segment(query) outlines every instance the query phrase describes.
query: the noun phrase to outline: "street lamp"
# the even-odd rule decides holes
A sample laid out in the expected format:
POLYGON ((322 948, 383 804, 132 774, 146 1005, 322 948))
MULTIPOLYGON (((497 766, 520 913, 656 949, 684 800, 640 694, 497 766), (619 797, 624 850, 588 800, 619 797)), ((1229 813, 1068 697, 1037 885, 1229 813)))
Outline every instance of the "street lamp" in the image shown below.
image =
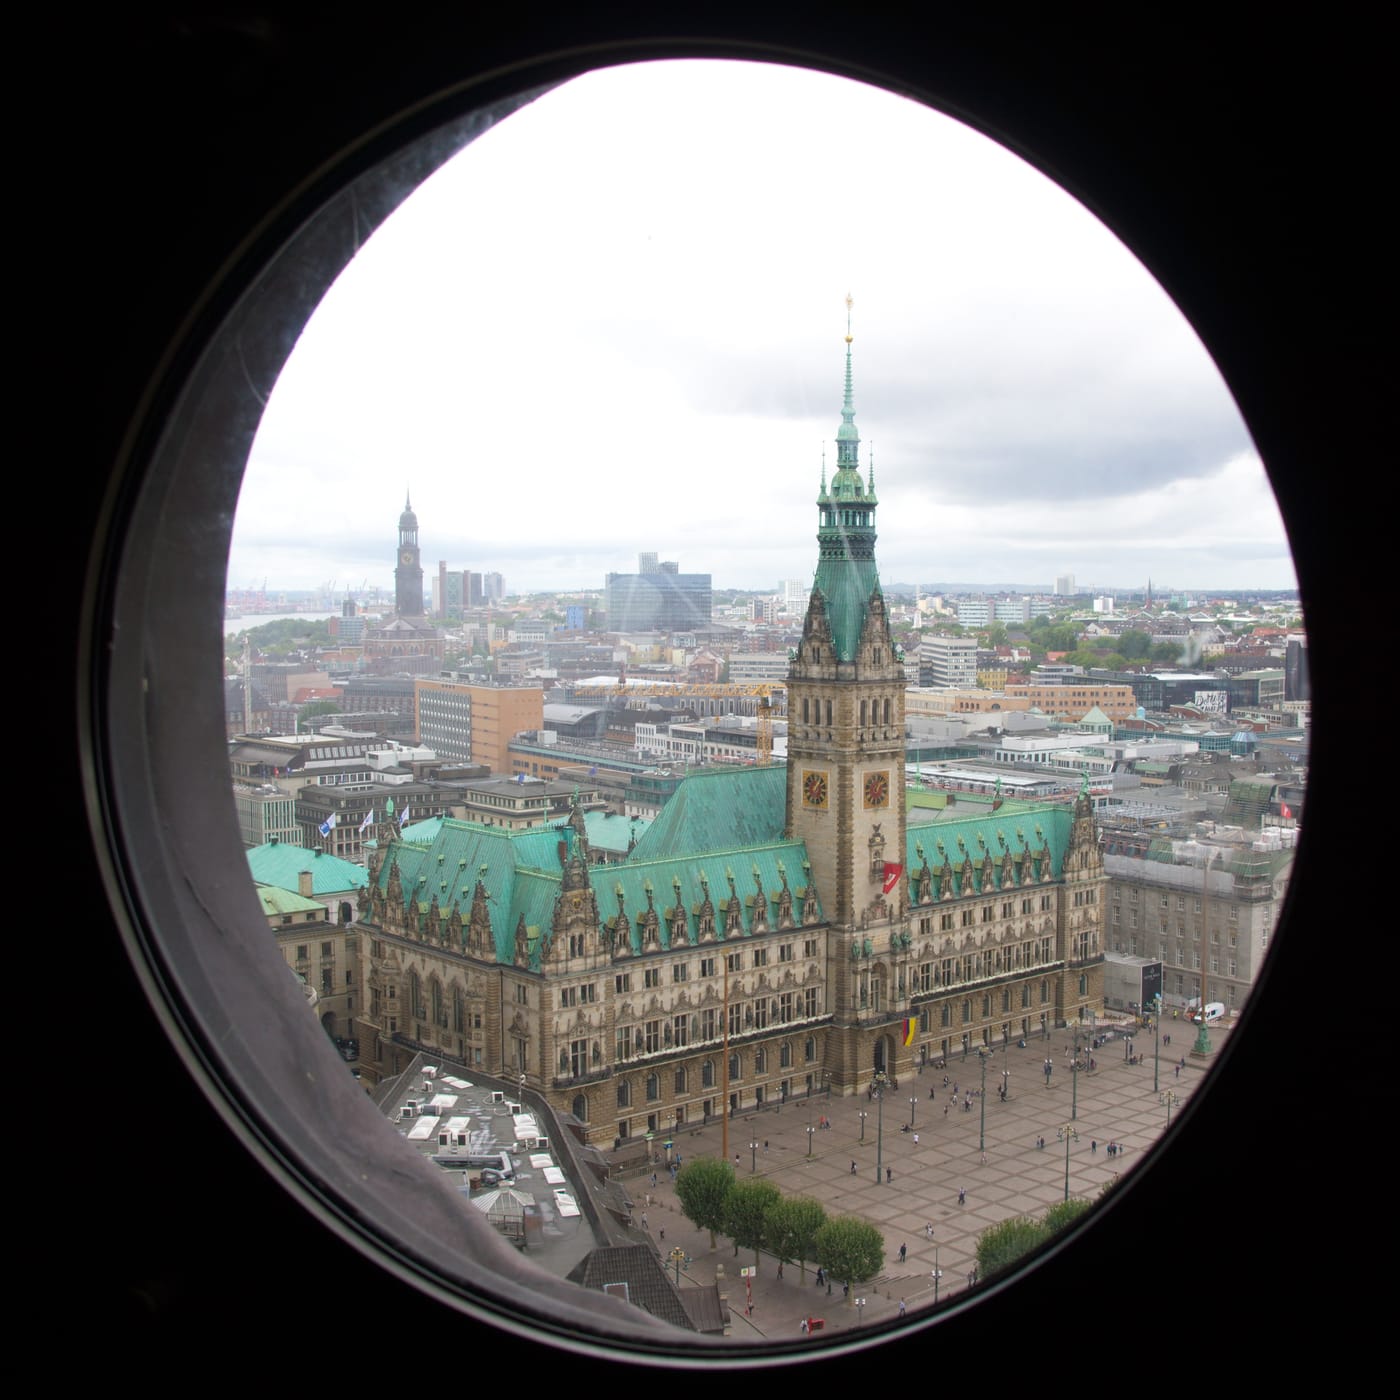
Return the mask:
POLYGON ((913 1128, 915 1120, 915 1107, 919 1097, 915 1094, 910 1097, 909 1101, 911 1106, 910 1127, 913 1128))
POLYGON ((1172 1106, 1180 1101, 1179 1098, 1173 1090, 1169 1089, 1159 1094, 1159 1102, 1166 1106, 1166 1128, 1169 1129, 1172 1106))
POLYGON ((876 1180, 879 1185, 883 1179, 882 1156, 883 1128, 883 1098, 890 1081, 884 1070, 875 1072, 871 1085, 871 1096, 877 1101, 877 1167, 876 1180))
POLYGON ((935 1263, 933 1271, 934 1292, 935 1304, 937 1304, 939 1296, 939 1287, 941 1276, 941 1270, 939 1266, 939 1246, 935 1245, 935 1263))
POLYGON ((1160 1041, 1160 1030, 1162 1006, 1162 997, 1159 991, 1154 998, 1155 1005, 1154 1024, 1154 1093, 1159 1091, 1160 1041))
POLYGON ((981 1066, 979 1149, 979 1153, 985 1154, 985 1096, 986 1064, 988 1053, 985 1047, 979 1047, 978 1053, 981 1066))
POLYGON ((752 1139, 750 1143, 751 1153, 751 1173, 756 1172, 756 1151, 758 1143, 756 1139, 752 1139))
POLYGON ((1078 1045, 1079 1025, 1077 1021, 1073 1024, 1073 1055, 1071 1067, 1072 1073, 1072 1107, 1071 1118, 1077 1120, 1077 1077, 1079 1065, 1078 1054, 1078 1045))
POLYGON ((866 1303, 866 1299, 862 1297, 854 1299, 854 1304, 858 1311, 858 1326, 863 1319, 863 1310, 866 1303))
POLYGON ((1010 1073, 1009 1069, 1003 1069, 1002 1074, 1002 1098, 1004 1102, 1009 1100, 1010 1095, 1009 1091, 1010 1073))
POLYGON ((806 1128, 808 1139, 808 1149, 807 1156, 809 1159, 812 1155, 812 1145, 813 1135, 815 1130, 813 1126, 809 1123, 806 1128))
POLYGON ((865 1121, 868 1116, 868 1112, 863 1110, 858 1113, 860 1121, 860 1141, 864 1143, 865 1125, 865 1121))
POLYGON ((1065 1175, 1064 1200, 1068 1202, 1069 1196, 1070 1174, 1070 1142, 1078 1140, 1079 1134, 1072 1124, 1067 1124, 1061 1129, 1061 1134, 1065 1143, 1065 1175))

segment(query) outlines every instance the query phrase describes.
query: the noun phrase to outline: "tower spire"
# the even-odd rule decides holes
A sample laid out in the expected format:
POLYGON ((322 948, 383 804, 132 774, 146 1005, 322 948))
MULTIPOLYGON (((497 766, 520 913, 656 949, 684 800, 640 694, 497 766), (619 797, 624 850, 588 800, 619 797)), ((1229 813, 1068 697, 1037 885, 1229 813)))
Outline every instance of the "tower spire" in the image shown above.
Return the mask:
POLYGON ((845 378, 841 425, 837 433, 838 451, 838 476, 842 469, 857 469, 859 437, 854 421, 852 352, 851 347, 853 336, 851 329, 853 298, 848 292, 846 299, 847 314, 845 378))

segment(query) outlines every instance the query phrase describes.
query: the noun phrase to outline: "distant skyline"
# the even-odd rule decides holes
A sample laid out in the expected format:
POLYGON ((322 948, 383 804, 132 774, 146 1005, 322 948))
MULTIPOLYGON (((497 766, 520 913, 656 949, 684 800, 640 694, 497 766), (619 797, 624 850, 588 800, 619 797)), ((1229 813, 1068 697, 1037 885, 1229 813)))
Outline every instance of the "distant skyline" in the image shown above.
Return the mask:
POLYGON ((683 62, 597 72, 553 90, 499 124, 438 171, 368 240, 309 322, 271 397, 250 457, 229 562, 230 588, 391 590, 397 516, 411 491, 428 581, 438 566, 503 574, 510 592, 601 588, 606 572, 632 572, 643 549, 714 577, 716 586, 772 590, 780 578, 812 578, 822 453, 831 467, 844 378, 845 294, 853 294, 853 376, 862 468, 874 463, 882 579, 1044 580, 1072 573, 1080 590, 1142 588, 1194 591, 1297 587, 1283 529, 1258 458, 1228 391, 1190 327, 1146 271, 1089 212, 1018 158, 965 127, 901 98, 828 76, 759 65, 683 62))

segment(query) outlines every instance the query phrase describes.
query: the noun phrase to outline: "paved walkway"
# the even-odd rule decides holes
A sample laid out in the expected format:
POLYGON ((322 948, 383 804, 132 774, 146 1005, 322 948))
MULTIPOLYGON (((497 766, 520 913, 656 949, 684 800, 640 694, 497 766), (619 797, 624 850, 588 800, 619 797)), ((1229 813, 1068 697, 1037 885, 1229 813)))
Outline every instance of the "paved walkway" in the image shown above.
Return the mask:
MULTIPOLYGON (((1093 1057, 1095 1068, 1072 1075, 1067 1032, 992 1051, 985 1063, 986 1099, 978 1097, 983 1071, 976 1055, 951 1060, 944 1071, 927 1068, 888 1090, 882 1107, 864 1096, 814 1098, 740 1115, 729 1124, 728 1151, 740 1181, 755 1176, 770 1180, 786 1195, 813 1195, 832 1214, 857 1214, 882 1230, 887 1250, 884 1272, 852 1292, 865 1306, 843 1300, 841 1282, 818 1288, 814 1282, 815 1266, 786 1265, 780 1280, 776 1260, 762 1254, 748 1292, 738 1270, 756 1261, 721 1235, 712 1251, 708 1233, 692 1227, 680 1211, 660 1136, 655 1188, 647 1175, 628 1182, 638 1222, 645 1212, 648 1232, 667 1266, 676 1245, 689 1257, 680 1267, 681 1282, 727 1280, 734 1339, 799 1337, 803 1317, 823 1317, 828 1333, 897 1317, 902 1301, 910 1316, 970 1287, 977 1235, 988 1226, 1015 1215, 1036 1215, 1065 1198, 1067 1145, 1070 1196, 1095 1199, 1103 1186, 1138 1163, 1195 1090, 1215 1057, 1193 1059, 1194 1029, 1181 1022, 1166 1025, 1158 1075, 1160 1090, 1177 1096, 1167 1107, 1153 1089, 1152 1036, 1142 1032, 1132 1047, 1145 1053, 1144 1063, 1128 1064, 1122 1040, 1091 1051, 1081 1037, 1081 1060, 1093 1057), (1056 1135, 1068 1124, 1080 1135, 1067 1143, 1056 1135), (1005 1102, 998 1095, 1004 1072, 1010 1089, 1005 1102), (1043 1070, 1047 1055, 1053 1065, 1048 1083, 1043 1070)), ((682 1129, 673 1140, 672 1159, 722 1155, 720 1124, 682 1129)), ((1217 1024, 1209 1033, 1218 1052, 1230 1030, 1217 1024)))

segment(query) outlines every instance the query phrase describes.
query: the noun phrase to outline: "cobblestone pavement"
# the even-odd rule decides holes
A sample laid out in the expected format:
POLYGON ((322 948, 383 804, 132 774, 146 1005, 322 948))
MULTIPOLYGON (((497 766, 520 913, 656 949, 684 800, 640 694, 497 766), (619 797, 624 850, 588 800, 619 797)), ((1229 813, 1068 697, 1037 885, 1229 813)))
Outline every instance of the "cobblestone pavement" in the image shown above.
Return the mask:
MULTIPOLYGON (((756 1259, 721 1236, 712 1251, 708 1233, 692 1227, 679 1210, 661 1134, 657 1137, 656 1187, 647 1175, 628 1182, 638 1221, 646 1211, 649 1235, 669 1269, 675 1248, 684 1250, 680 1281, 727 1283, 735 1340, 800 1337, 804 1317, 822 1318, 827 1333, 896 1318, 903 1301, 909 1318, 970 1287, 977 1235, 1008 1216, 1039 1214, 1065 1197, 1067 1154, 1069 1195, 1093 1199, 1117 1176, 1134 1168, 1195 1091, 1217 1056, 1193 1057, 1194 1029, 1183 1022, 1165 1024, 1155 1091, 1152 1035, 1144 1031, 1132 1044, 1144 1061, 1130 1065, 1121 1039, 1091 1051, 1081 1037, 1081 1063, 1093 1058, 1094 1068, 1072 1073, 1068 1032, 992 1050, 985 1060, 985 1097, 979 1097, 984 1067, 975 1054, 906 1077, 879 1102, 865 1096, 815 1096, 740 1115, 729 1124, 728 1153, 740 1181, 755 1176, 772 1181, 785 1195, 813 1195, 832 1214, 856 1214, 881 1229, 887 1250, 884 1271, 843 1300, 841 1283, 816 1287, 814 1266, 786 1265, 779 1279, 777 1260, 764 1253, 751 1280, 738 1275, 756 1259), (1068 1126, 1079 1138, 1058 1136, 1068 1126), (1004 1074, 1009 1093, 999 1098, 1004 1074)), ((682 1128, 672 1139, 671 1159, 722 1155, 721 1124, 682 1128)), ((1209 1036, 1217 1053, 1231 1030, 1215 1024, 1209 1036)))

